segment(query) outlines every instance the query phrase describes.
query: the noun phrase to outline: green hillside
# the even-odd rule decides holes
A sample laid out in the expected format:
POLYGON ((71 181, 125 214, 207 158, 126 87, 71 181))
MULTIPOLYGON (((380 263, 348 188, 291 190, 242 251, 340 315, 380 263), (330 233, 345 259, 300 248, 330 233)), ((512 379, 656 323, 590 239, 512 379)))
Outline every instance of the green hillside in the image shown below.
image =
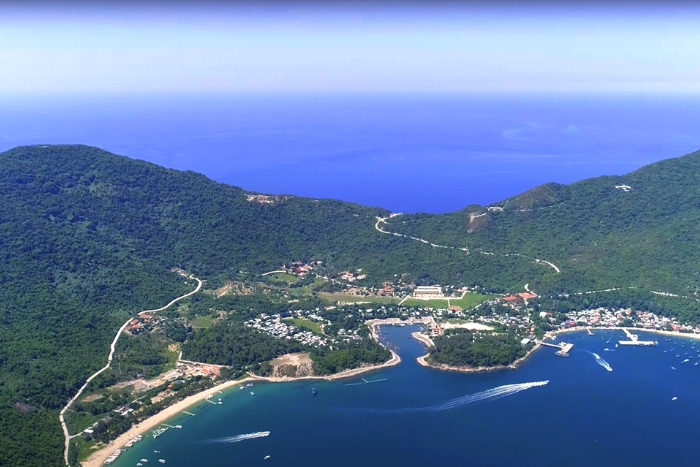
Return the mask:
POLYGON ((385 230, 423 238, 435 243, 470 248, 473 254, 483 251, 499 254, 518 253, 550 261, 561 270, 561 274, 548 274, 529 278, 530 286, 541 292, 592 290, 611 287, 635 286, 649 290, 664 291, 685 295, 694 295, 700 283, 700 252, 697 247, 700 243, 700 151, 685 156, 656 163, 623 176, 593 178, 566 186, 554 184, 544 185, 490 207, 471 206, 459 212, 443 215, 413 215, 393 217, 385 230))
POLYGON ((17 148, 0 154, 0 431, 0 466, 61 466, 62 435, 57 413, 91 373, 103 366, 115 331, 127 318, 144 309, 158 307, 193 288, 170 270, 179 267, 206 281, 206 288, 215 288, 238 276, 253 277, 295 260, 319 260, 337 270, 362 268, 369 282, 377 284, 400 277, 417 284, 479 285, 492 292, 520 291, 525 283, 539 292, 568 292, 620 286, 693 295, 698 284, 700 225, 700 152, 654 164, 622 177, 601 177, 569 185, 548 184, 498 204, 500 211, 474 205, 452 214, 399 216, 388 219, 381 228, 452 247, 468 247, 470 252, 436 247, 407 238, 378 232, 375 228, 376 217, 388 217, 388 211, 337 201, 292 197, 255 197, 241 189, 217 183, 200 174, 171 170, 85 146, 35 146, 17 148), (539 261, 534 258, 552 262, 561 272, 539 261), (631 185, 629 192, 614 186, 631 185))

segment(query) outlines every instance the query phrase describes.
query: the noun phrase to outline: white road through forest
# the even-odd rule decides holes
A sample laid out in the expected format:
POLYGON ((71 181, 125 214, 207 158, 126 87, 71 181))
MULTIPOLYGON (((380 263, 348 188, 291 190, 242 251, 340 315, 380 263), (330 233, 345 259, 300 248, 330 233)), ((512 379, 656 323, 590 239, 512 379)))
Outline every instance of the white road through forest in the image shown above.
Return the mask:
MULTIPOLYGON (((80 396, 90 382, 96 377, 110 367, 115 351, 117 341, 124 330, 133 318, 131 316, 119 329, 111 344, 107 364, 88 378, 85 383, 78 391, 73 398, 70 399, 66 405, 61 411, 59 415, 60 422, 64 433, 65 441, 64 458, 65 462, 69 467, 68 455, 70 440, 71 437, 68 431, 64 416, 65 413, 69 408, 80 396)), ((178 273, 185 277, 196 280, 198 284, 195 290, 174 299, 163 307, 156 309, 143 311, 138 314, 151 313, 162 311, 168 308, 177 302, 196 293, 201 289, 203 282, 199 279, 193 276, 187 276, 183 273, 178 273)))
MULTIPOLYGON (((377 217, 377 221, 375 225, 376 230, 382 233, 406 238, 421 242, 437 248, 443 248, 459 250, 469 253, 469 249, 465 247, 461 248, 457 247, 441 245, 430 242, 424 239, 407 235, 394 232, 391 232, 384 230, 380 227, 380 223, 387 224, 386 218, 377 217)), ((500 254, 479 250, 478 252, 485 255, 498 256, 517 256, 532 260, 539 264, 545 264, 553 268, 558 274, 562 271, 554 264, 552 262, 536 258, 529 257, 529 256, 517 253, 512 253, 500 254)), ((391 214, 389 218, 396 216, 400 214, 391 214)))

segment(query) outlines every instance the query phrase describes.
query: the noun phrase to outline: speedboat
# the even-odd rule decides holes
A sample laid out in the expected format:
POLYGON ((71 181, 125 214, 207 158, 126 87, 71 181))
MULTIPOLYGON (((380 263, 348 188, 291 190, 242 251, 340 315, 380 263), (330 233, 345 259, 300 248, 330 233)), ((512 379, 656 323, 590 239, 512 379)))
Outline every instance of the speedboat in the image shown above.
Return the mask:
POLYGON ((272 456, 268 455, 264 457, 264 460, 266 460, 270 458, 272 456))

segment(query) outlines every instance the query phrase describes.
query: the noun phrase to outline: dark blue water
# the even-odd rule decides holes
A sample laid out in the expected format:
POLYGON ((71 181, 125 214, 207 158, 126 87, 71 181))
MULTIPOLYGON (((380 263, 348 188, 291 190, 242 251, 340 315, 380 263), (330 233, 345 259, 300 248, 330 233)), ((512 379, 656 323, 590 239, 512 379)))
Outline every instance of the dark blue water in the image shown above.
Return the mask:
POLYGON ((700 409, 700 365, 694 366, 700 353, 690 340, 641 335, 660 342, 657 348, 614 348, 614 341, 625 338, 622 332, 597 332, 593 337, 580 332, 560 338, 576 345, 569 359, 554 356, 554 349, 541 349, 518 370, 479 374, 460 374, 435 371, 418 366, 414 358, 424 353, 419 343, 407 338, 414 329, 407 327, 383 327, 387 339, 398 347, 403 362, 398 366, 363 377, 368 380, 388 379, 379 383, 345 386, 362 380, 255 385, 255 397, 236 388, 223 395, 223 405, 203 404, 193 409, 195 417, 183 416, 175 421, 183 425, 183 430, 170 430, 156 440, 146 439, 124 454, 115 465, 119 467, 135 465, 139 458, 165 459, 170 466, 271 466, 275 465, 316 467, 339 466, 379 466, 394 465, 423 467, 427 465, 456 466, 549 466, 694 465, 692 451, 697 438, 696 415, 700 409), (437 407, 450 400, 509 384, 540 381, 550 380, 546 386, 531 388, 505 397, 492 398, 447 409, 400 413, 401 409, 437 407), (222 438, 260 431, 270 431, 270 436, 233 443, 221 442, 222 438), (613 372, 605 371, 586 350, 597 353, 611 365, 613 372), (311 396, 311 386, 318 389, 317 397, 311 396), (673 353, 663 351, 676 347, 673 353))
POLYGON ((0 101, 0 151, 22 144, 84 143, 172 168, 195 170, 219 181, 262 192, 334 198, 387 208, 396 212, 448 212, 472 203, 487 204, 512 196, 542 183, 553 181, 566 183, 598 175, 626 173, 648 163, 700 149, 700 97, 656 96, 510 96, 493 97, 379 96, 274 97, 147 97, 143 98, 0 101))

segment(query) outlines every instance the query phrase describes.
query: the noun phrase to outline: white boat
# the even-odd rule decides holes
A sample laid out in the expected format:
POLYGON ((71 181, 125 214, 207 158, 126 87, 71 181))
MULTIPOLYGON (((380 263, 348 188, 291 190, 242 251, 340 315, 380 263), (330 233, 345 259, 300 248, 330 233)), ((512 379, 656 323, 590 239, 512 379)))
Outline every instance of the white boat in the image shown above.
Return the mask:
POLYGON ((158 461, 163 464, 167 462, 163 459, 159 459, 158 461))
POLYGON ((238 389, 243 390, 246 388, 243 386, 242 386, 238 389))
POLYGON ((143 458, 145 459, 140 459, 140 463, 141 462, 147 463, 148 461, 148 459, 147 459, 143 458))
POLYGON ((175 428, 180 429, 183 427, 180 425, 176 425, 175 428))
POLYGON ((265 456, 264 460, 266 460, 270 458, 272 456, 268 455, 266 456, 265 456))
POLYGON ((255 394, 252 390, 250 393, 253 397, 255 394))
POLYGON ((673 401, 677 400, 678 398, 677 397, 673 397, 672 400, 673 401))
POLYGON ((136 464, 136 466, 142 466, 143 464, 139 462, 139 463, 136 464))

